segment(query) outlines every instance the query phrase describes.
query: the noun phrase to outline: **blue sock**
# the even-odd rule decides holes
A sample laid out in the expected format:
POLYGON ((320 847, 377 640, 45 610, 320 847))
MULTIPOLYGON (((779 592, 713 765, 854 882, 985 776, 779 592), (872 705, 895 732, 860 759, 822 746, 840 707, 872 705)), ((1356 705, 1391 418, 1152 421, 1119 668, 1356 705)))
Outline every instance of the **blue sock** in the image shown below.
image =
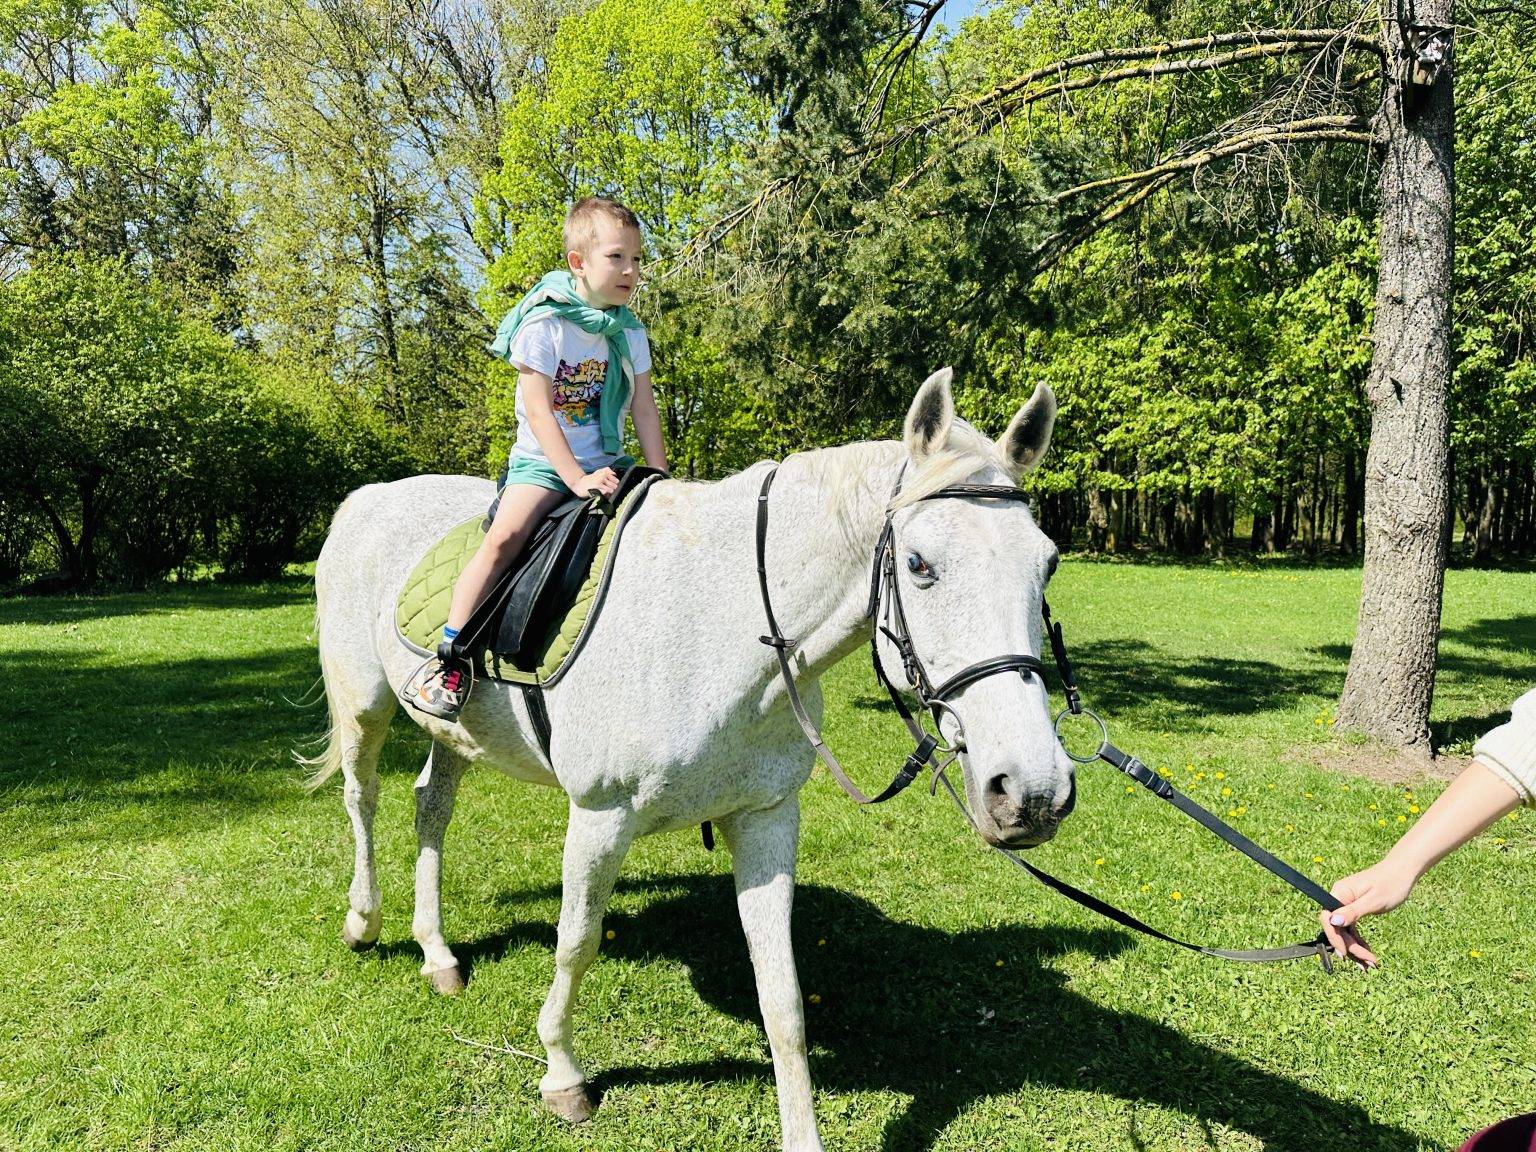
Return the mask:
POLYGON ((456 628, 449 627, 445 625, 443 629, 443 639, 450 642, 456 639, 459 634, 460 630, 456 628))

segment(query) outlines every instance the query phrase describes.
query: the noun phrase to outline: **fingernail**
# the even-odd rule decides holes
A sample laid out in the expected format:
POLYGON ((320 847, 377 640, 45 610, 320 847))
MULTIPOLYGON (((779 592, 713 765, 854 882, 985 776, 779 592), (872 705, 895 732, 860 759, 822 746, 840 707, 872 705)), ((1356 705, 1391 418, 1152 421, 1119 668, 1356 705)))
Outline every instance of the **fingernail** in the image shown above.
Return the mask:
POLYGON ((1336 914, 1330 917, 1330 924, 1336 927, 1340 927, 1344 925, 1344 918, 1340 915, 1336 914))

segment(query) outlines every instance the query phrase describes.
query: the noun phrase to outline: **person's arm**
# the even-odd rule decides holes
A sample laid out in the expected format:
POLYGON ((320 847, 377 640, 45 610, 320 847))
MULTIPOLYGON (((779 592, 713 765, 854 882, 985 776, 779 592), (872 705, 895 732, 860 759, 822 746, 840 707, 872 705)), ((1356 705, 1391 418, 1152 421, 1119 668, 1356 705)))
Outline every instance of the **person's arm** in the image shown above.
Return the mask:
POLYGON ((617 490, 617 476, 609 469, 601 469, 591 474, 584 472, 570 448, 553 410, 553 379, 549 376, 519 365, 518 386, 522 391, 524 405, 530 427, 544 454, 563 482, 575 493, 585 496, 587 489, 596 488, 606 496, 617 490))
POLYGON ((657 406, 650 371, 635 374, 634 391, 631 406, 631 415, 647 466, 667 472, 668 466, 659 413, 657 406))
POLYGON ((1333 913, 1322 912, 1319 919, 1330 942, 1340 952, 1371 968, 1379 962, 1354 928, 1360 917, 1390 911, 1406 901, 1414 885, 1433 865, 1521 805, 1522 798, 1509 783, 1479 759, 1474 759, 1377 865, 1340 880, 1332 887, 1332 893, 1344 906, 1333 913))

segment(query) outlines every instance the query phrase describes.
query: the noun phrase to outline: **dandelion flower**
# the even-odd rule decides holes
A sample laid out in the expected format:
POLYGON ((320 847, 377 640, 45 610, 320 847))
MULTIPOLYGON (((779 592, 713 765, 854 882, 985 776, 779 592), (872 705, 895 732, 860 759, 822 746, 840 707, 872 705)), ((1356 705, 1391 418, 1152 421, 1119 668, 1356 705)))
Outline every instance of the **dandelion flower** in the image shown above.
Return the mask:
POLYGON ((1470 958, 1476 959, 1481 957, 1481 952, 1476 949, 1471 949, 1468 954, 1470 958))
POLYGON ((1286 832, 1294 832, 1295 828, 1294 824, 1289 824, 1289 823, 1284 826, 1286 832))
POLYGON ((1372 803, 1368 805, 1368 810, 1373 812, 1378 810, 1378 804, 1372 803))
POLYGON ((616 931, 612 929, 608 929, 605 933, 605 938, 608 940, 614 940, 616 937, 616 931))
POLYGON ((1406 822, 1406 816, 1402 814, 1399 814, 1396 819, 1398 823, 1402 823, 1406 822))
POLYGON ((1095 859, 1094 863, 1096 867, 1105 865, 1105 858, 1100 857, 1095 859))
POLYGON ((1418 805, 1414 804, 1409 806, 1409 812, 1415 814, 1419 813, 1420 809, 1418 805))
POLYGON ((813 1005, 820 1004, 822 999, 820 995, 813 992, 808 998, 809 1002, 813 1005))
POLYGON ((1304 793, 1304 798, 1311 799, 1313 798, 1313 793, 1309 791, 1304 793))
POLYGON ((1170 899, 1177 901, 1183 900, 1182 892, 1176 890, 1170 893, 1170 899))
POLYGON ((1376 822, 1378 826, 1382 826, 1383 827, 1387 825, 1387 822, 1385 818, 1379 818, 1376 822))
POLYGON ((826 942, 826 938, 820 938, 817 942, 817 946, 825 946, 826 942))
POLYGON ((1214 773, 1214 778, 1218 780, 1226 779, 1225 778, 1226 775, 1224 771, 1218 771, 1214 773))
POLYGON ((1151 891, 1151 884, 1142 884, 1140 887, 1140 891, 1145 894, 1151 891))
POLYGON ((1324 862, 1324 858, 1321 856, 1314 856, 1312 859, 1314 863, 1320 864, 1324 862))
POLYGON ((1504 845, 1506 842, 1505 838, 1496 838, 1494 841, 1495 845, 1504 845))
POLYGON ((1004 960, 998 959, 995 963, 995 967, 1001 968, 1005 966, 1004 960))
POLYGON ((1127 785, 1125 791, 1128 793, 1134 793, 1135 789, 1134 785, 1127 785))
POLYGON ((1221 790, 1221 795, 1224 797, 1230 797, 1232 794, 1232 789, 1229 787, 1223 787, 1221 790))

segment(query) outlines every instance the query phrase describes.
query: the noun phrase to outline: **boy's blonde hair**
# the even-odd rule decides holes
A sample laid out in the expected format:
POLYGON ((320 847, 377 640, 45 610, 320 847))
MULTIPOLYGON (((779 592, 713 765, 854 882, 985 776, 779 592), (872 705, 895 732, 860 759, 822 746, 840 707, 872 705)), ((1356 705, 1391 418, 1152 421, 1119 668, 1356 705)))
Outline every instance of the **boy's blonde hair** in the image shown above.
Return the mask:
POLYGON ((606 219, 620 226, 640 229, 639 219, 632 210, 616 201, 601 197, 592 196, 580 199, 572 206, 565 219, 563 229, 563 239, 566 252, 577 251, 586 254, 595 241, 598 221, 606 219))

